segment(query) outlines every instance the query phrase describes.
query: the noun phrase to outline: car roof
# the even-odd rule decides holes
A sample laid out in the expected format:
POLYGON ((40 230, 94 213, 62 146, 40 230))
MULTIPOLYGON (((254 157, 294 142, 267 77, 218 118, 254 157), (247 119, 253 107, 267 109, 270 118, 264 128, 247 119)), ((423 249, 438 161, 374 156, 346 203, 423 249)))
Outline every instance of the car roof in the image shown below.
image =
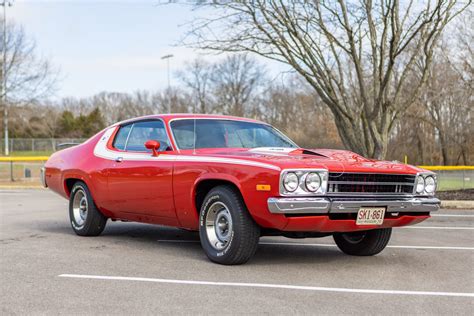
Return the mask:
POLYGON ((176 119, 222 119, 240 121, 259 123, 265 123, 258 120, 240 117, 234 116, 221 115, 207 114, 198 114, 176 113, 178 114, 172 113, 174 114, 157 114, 138 117, 133 118, 118 122, 112 125, 113 126, 129 123, 136 121, 150 119, 158 119, 156 118, 162 119, 166 122, 176 119))

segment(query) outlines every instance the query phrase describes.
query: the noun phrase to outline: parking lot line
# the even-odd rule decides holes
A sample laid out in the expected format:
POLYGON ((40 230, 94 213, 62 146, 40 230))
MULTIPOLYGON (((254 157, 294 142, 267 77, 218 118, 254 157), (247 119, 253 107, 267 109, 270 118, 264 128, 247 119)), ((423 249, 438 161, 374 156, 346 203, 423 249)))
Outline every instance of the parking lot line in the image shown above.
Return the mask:
MULTIPOLYGON (((474 247, 461 247, 439 246, 418 246, 398 245, 388 245, 387 248, 410 249, 422 249, 445 250, 470 250, 470 251, 474 250, 474 247)), ((267 245, 290 245, 303 246, 326 247, 337 247, 337 245, 331 244, 306 243, 281 242, 260 242, 260 244, 267 245)))
POLYGON ((108 276, 73 274, 62 274, 57 277, 67 278, 90 279, 124 281, 149 282, 171 284, 197 285, 212 286, 235 287, 252 288, 263 288, 280 289, 297 290, 346 293, 373 294, 406 295, 429 296, 440 296, 463 297, 474 297, 474 293, 450 292, 422 291, 389 290, 367 289, 357 289, 345 288, 327 287, 292 285, 280 284, 258 283, 225 282, 188 280, 167 279, 136 277, 108 276))
MULTIPOLYGON (((399 245, 388 245, 387 248, 404 249, 420 249, 443 250, 465 250, 470 251, 474 250, 474 247, 468 247, 434 246, 421 246, 399 245)), ((264 242, 260 241, 259 244, 264 245, 280 245, 301 246, 324 247, 338 247, 334 244, 310 243, 306 243, 284 242, 264 242)), ((196 240, 158 240, 158 242, 179 243, 200 243, 196 240)))
POLYGON ((430 216, 435 217, 474 217, 474 215, 470 214, 433 214, 430 216))
POLYGON ((474 227, 469 227, 463 226, 465 227, 451 226, 421 226, 417 225, 419 226, 408 226, 398 227, 396 228, 407 229, 429 229, 448 230, 474 230, 474 227))

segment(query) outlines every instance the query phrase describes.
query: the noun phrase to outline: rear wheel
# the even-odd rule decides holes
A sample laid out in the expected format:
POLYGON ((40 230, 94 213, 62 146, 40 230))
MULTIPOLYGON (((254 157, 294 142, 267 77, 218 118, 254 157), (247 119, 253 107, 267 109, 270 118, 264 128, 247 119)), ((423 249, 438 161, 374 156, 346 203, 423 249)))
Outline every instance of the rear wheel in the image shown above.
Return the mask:
POLYGON ((339 249, 348 255, 361 256, 371 256, 380 253, 387 245, 390 239, 392 230, 391 228, 382 228, 384 229, 379 229, 347 233, 335 233, 333 236, 336 243, 339 249))
POLYGON ((98 236, 104 229, 106 224, 107 218, 101 214, 95 205, 88 188, 86 184, 78 180, 74 185, 71 191, 69 206, 69 211, 71 226, 76 234, 82 236, 98 236))
POLYGON ((202 247, 210 260, 217 263, 229 265, 241 264, 247 262, 254 254, 257 248, 261 230, 250 215, 241 197, 239 192, 230 186, 218 186, 210 191, 207 195, 201 208, 200 215, 200 238, 202 247))

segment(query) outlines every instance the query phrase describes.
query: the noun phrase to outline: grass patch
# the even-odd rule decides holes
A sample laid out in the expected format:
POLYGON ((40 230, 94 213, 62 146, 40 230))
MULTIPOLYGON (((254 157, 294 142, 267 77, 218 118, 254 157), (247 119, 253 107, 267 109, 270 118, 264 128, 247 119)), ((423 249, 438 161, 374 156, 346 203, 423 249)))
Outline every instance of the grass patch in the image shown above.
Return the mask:
POLYGON ((472 178, 467 178, 470 180, 465 180, 463 181, 462 177, 453 179, 454 178, 448 178, 438 177, 438 191, 460 190, 461 189, 470 189, 474 188, 474 179, 472 178))

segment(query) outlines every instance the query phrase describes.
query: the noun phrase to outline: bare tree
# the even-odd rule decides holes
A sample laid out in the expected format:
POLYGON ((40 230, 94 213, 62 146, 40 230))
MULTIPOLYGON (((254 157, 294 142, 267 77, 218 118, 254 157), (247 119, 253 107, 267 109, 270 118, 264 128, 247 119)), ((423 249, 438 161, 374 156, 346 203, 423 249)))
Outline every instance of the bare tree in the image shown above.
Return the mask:
POLYGON ((206 113, 212 112, 212 106, 210 98, 210 90, 212 71, 212 65, 201 59, 196 59, 189 63, 188 63, 183 71, 178 72, 178 77, 185 87, 190 89, 193 100, 193 112, 206 113))
MULTIPOLYGON (((0 80, 2 83, 2 88, 0 94, 2 101, 3 126, 5 145, 5 154, 9 154, 8 147, 8 111, 9 105, 25 103, 34 101, 46 96, 52 92, 56 78, 53 70, 48 61, 37 56, 36 51, 36 47, 34 41, 27 39, 22 28, 14 23, 10 23, 5 26, 4 32, 0 32, 0 39, 2 55, 0 63, 1 70, 0 80)), ((4 10, 6 9, 6 2, 3 2, 4 10)), ((5 25, 2 18, 0 24, 5 25)))
POLYGON ((341 148, 342 146, 334 121, 332 114, 320 99, 302 78, 298 76, 292 76, 281 82, 274 82, 267 88, 260 101, 260 118, 276 127, 285 133, 299 145, 308 148, 324 147, 337 148, 341 148), (306 128, 295 128, 295 126, 300 126, 306 128))
MULTIPOLYGON (((36 46, 35 42, 27 37, 22 27, 13 23, 8 23, 6 33, 6 46, 3 48, 3 33, 0 31, 0 39, 1 51, 6 50, 6 60, 1 59, 0 63, 3 68, 4 61, 6 64, 6 90, 1 93, 7 93, 9 103, 22 103, 29 102, 49 96, 54 90, 55 84, 59 73, 53 68, 48 60, 39 56, 36 50, 36 46)), ((1 25, 3 20, 0 20, 1 25)), ((1 81, 4 78, 0 77, 1 81)))
POLYGON ((186 92, 179 88, 175 87, 173 88, 164 90, 164 91, 156 95, 155 112, 162 113, 167 113, 169 108, 173 109, 173 113, 183 113, 190 112, 192 107, 191 104, 192 104, 191 97, 186 92))
POLYGON ((428 82, 427 89, 422 93, 421 100, 421 105, 426 108, 427 115, 424 119, 435 128, 439 139, 439 143, 443 160, 443 164, 448 165, 454 162, 454 156, 449 154, 449 150, 455 146, 459 146, 462 152, 467 152, 463 149, 466 144, 467 139, 463 138, 464 131, 471 135, 474 131, 472 126, 473 122, 472 102, 468 94, 469 90, 463 85, 463 81, 446 60, 433 64, 428 82))
POLYGON ((216 104, 217 110, 223 113, 238 116, 243 116, 255 114, 255 109, 250 108, 252 100, 262 83, 264 76, 262 66, 257 63, 257 61, 246 54, 234 54, 227 57, 222 61, 216 64, 213 69, 211 79, 213 93, 216 99, 216 104))
POLYGON ((445 26, 472 1, 460 6, 456 0, 418 1, 383 0, 379 1, 365 0, 359 1, 339 0, 306 1, 256 0, 252 1, 227 1, 206 3, 201 5, 215 8, 216 12, 211 19, 197 19, 191 27, 191 40, 185 40, 188 45, 211 50, 237 52, 251 52, 288 64, 306 80, 332 112, 341 138, 345 146, 368 157, 382 158, 386 157, 389 136, 394 124, 417 99, 426 80, 437 42, 445 26), (407 79, 413 71, 420 72, 415 81, 407 79))

